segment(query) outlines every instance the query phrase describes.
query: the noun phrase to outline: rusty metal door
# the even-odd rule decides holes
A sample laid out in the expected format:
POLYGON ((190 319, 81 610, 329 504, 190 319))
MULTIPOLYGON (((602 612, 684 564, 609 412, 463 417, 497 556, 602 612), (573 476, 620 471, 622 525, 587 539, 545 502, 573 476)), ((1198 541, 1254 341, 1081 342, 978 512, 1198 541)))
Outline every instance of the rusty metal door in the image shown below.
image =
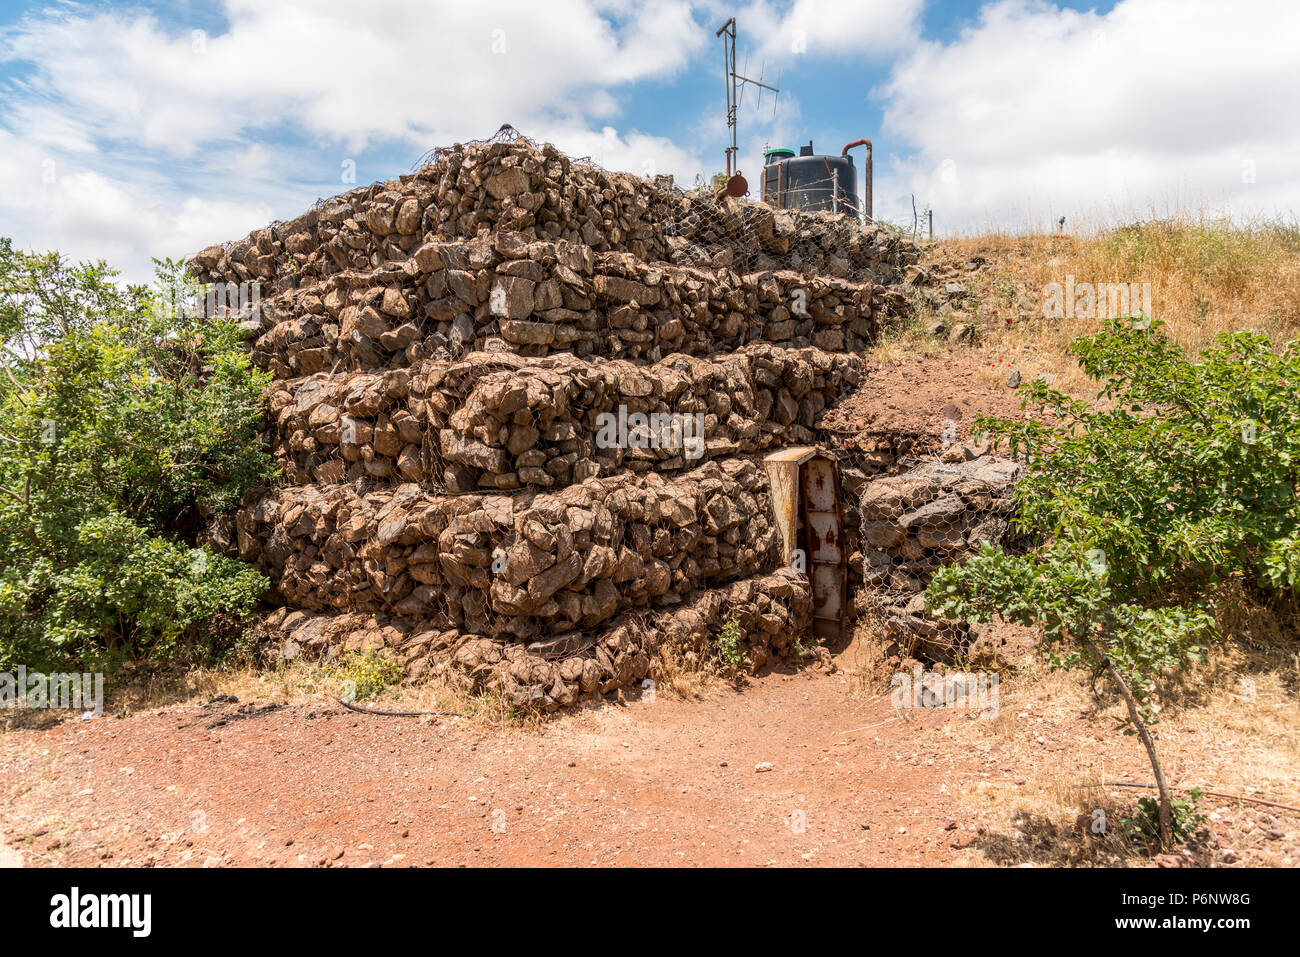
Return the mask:
POLYGON ((801 515, 809 565, 808 570, 813 602, 813 632, 820 637, 834 639, 842 636, 847 580, 847 565, 840 507, 840 494, 836 464, 825 457, 817 456, 806 461, 801 468, 800 485, 801 515))

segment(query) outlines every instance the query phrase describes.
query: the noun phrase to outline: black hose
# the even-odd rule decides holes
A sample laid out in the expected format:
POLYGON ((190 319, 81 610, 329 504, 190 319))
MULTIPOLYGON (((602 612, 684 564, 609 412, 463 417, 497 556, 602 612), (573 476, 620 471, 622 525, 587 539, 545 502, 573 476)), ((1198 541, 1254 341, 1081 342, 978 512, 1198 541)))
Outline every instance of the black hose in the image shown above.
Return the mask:
MULTIPOLYGON (((1300 808, 1285 804, 1247 796, 1230 794, 1201 788, 1199 792, 1203 795, 1244 802, 1300 813, 1300 808)), ((1079 785, 1078 788, 1107 787, 1129 787, 1155 790, 1157 785, 1142 783, 1111 781, 1102 781, 1079 785)), ((1186 791, 1194 789, 1192 786, 1179 785, 1171 786, 1169 790, 1177 790, 1186 791)))
POLYGON ((457 717, 467 717, 463 713, 440 711, 392 711, 368 709, 357 706, 339 697, 338 703, 350 710, 362 714, 380 716, 413 717, 428 716, 457 717))

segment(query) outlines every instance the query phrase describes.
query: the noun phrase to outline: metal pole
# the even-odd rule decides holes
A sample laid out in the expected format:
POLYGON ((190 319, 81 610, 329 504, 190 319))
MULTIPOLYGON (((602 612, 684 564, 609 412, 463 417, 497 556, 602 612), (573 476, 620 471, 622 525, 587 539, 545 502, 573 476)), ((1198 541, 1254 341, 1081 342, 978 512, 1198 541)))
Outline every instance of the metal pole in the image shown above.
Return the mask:
POLYGON ((724 77, 727 101, 727 117, 730 136, 730 145, 726 150, 726 174, 729 180, 734 172, 738 175, 738 90, 743 90, 743 84, 753 84, 761 90, 765 89, 779 94, 778 88, 738 74, 735 70, 735 47, 737 32, 736 18, 731 17, 717 30, 715 35, 723 39, 724 51, 724 77))
POLYGON ((832 170, 832 210, 835 214, 839 212, 838 187, 838 170, 832 170))
POLYGON ((735 88, 734 54, 735 34, 735 18, 731 17, 716 31, 716 36, 722 37, 724 53, 724 80, 726 97, 727 120, 730 136, 731 145, 724 150, 726 161, 726 174, 729 179, 733 171, 733 156, 737 151, 735 88))
POLYGON ((865 191, 864 214, 866 219, 870 221, 874 220, 873 207, 873 147, 868 144, 865 171, 865 191))

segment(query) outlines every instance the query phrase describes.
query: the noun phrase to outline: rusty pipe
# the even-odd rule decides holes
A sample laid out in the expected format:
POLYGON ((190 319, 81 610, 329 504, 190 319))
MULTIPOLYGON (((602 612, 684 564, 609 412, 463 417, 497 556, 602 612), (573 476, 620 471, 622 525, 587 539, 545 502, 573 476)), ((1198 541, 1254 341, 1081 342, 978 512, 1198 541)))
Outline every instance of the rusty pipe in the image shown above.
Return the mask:
POLYGON ((851 142, 845 145, 842 151, 842 156, 847 156, 850 150, 858 146, 865 146, 867 151, 864 172, 864 184, 863 209, 865 218, 869 223, 873 218, 872 212, 873 208, 872 196, 873 184, 873 147, 871 141, 865 137, 851 142))

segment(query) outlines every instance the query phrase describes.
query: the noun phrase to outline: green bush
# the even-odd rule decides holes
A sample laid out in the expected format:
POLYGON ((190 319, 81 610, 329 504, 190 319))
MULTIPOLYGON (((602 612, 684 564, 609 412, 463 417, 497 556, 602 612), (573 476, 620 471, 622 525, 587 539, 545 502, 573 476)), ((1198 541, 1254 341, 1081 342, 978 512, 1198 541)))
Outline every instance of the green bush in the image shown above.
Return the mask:
POLYGON ((744 644, 744 632, 738 621, 734 619, 730 619, 724 624, 715 637, 720 659, 728 667, 734 669, 740 666, 745 657, 744 644))
POLYGON ((211 641, 233 640, 265 586, 265 580, 245 564, 194 546, 196 532, 214 511, 226 509, 272 474, 270 457, 257 439, 266 377, 251 367, 236 324, 177 313, 174 304, 187 287, 178 263, 159 263, 160 290, 117 285, 104 263, 71 266, 56 255, 26 254, 0 238, 0 558, 0 667, 110 666, 127 658, 167 656, 180 647, 206 649, 211 641))
POLYGON ((1186 667, 1216 634, 1216 598, 1227 580, 1236 580, 1263 600, 1293 604, 1300 573, 1300 350, 1294 342, 1278 353, 1266 336, 1242 332, 1222 335, 1194 362, 1161 335, 1159 322, 1141 330, 1130 320, 1115 320, 1095 336, 1078 339, 1072 348, 1086 374, 1103 384, 1097 404, 1075 400, 1037 381, 1029 386, 1026 402, 1048 422, 981 418, 975 425, 1027 458, 1027 476, 1018 487, 1016 524, 1039 545, 1023 555, 989 547, 967 562, 940 570, 927 589, 927 605, 950 616, 985 622, 996 616, 1023 624, 1041 624, 1052 663, 1109 674, 1130 707, 1129 729, 1141 735, 1153 764, 1168 826, 1169 800, 1147 728, 1149 693, 1158 674, 1186 667))
POLYGON ((387 687, 400 681, 403 672, 399 664, 379 653, 354 651, 345 653, 331 668, 331 673, 340 681, 340 694, 343 699, 349 701, 365 700, 374 697, 387 687))
MULTIPOLYGON (((1141 843, 1149 850, 1159 847, 1160 812, 1158 799, 1143 796, 1137 803, 1137 808, 1132 817, 1121 817, 1120 821, 1130 839, 1141 843)), ((1205 815, 1199 812, 1200 788, 1191 788, 1186 798, 1172 799, 1171 804, 1171 823, 1173 839, 1180 844, 1190 838, 1206 819, 1205 815)))

